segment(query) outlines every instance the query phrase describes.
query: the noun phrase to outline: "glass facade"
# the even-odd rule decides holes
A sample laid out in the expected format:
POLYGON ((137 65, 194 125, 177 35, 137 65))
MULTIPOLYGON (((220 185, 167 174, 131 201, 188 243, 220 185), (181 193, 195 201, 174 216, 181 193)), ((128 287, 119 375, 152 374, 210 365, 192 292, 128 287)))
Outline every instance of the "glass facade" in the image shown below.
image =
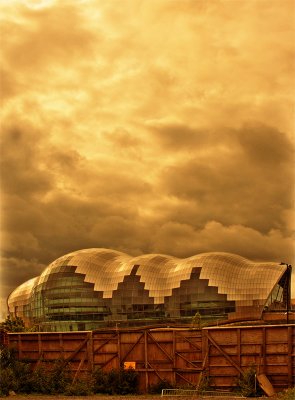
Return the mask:
POLYGON ((12 315, 21 317, 26 324, 30 324, 31 319, 30 306, 30 300, 32 291, 39 278, 35 277, 26 282, 22 284, 13 291, 8 298, 8 304, 9 310, 12 315))
POLYGON ((68 254, 51 263, 40 276, 29 281, 18 287, 8 298, 9 309, 11 313, 24 317, 26 321, 44 331, 87 330, 110 326, 135 326, 159 323, 190 323, 195 314, 199 313, 203 319, 210 321, 221 319, 242 320, 260 318, 264 308, 272 309, 286 308, 286 287, 289 283, 285 265, 273 263, 255 263, 236 255, 225 253, 205 253, 185 259, 180 259, 169 256, 150 254, 133 258, 123 253, 106 249, 87 249, 68 254))

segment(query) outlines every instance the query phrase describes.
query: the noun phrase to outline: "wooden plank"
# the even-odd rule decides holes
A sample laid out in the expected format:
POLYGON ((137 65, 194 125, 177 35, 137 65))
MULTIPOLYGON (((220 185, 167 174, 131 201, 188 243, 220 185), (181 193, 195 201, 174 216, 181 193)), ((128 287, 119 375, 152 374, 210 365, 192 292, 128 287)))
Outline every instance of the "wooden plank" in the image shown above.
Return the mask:
POLYGON ((187 359, 181 354, 177 352, 174 354, 178 356, 188 363, 194 367, 196 366, 191 362, 191 361, 187 359))
POLYGON ((81 368, 85 361, 87 356, 87 353, 84 353, 81 359, 77 370, 74 376, 72 383, 74 383, 76 380, 81 368))
POLYGON ((92 332, 90 332, 88 333, 87 350, 88 368, 89 372, 92 372, 93 370, 93 339, 92 332))
POLYGON ((262 389, 267 395, 267 396, 271 397, 275 395, 275 392, 273 387, 266 375, 262 373, 261 373, 257 375, 257 379, 259 383, 259 384, 262 389))
POLYGON ((207 336, 209 340, 213 345, 213 346, 217 348, 222 355, 228 360, 230 364, 234 366, 237 370, 238 371, 242 374, 243 374, 243 370, 229 357, 227 353, 223 351, 223 350, 215 341, 209 334, 208 331, 205 331, 205 333, 207 336))
POLYGON ((103 363, 101 364, 101 368, 103 368, 107 365, 113 360, 116 358, 117 358, 117 354, 116 352, 113 356, 108 359, 103 363))
POLYGON ((178 335, 178 337, 184 338, 186 341, 192 345, 192 347, 199 351, 202 351, 202 347, 192 341, 187 337, 186 336, 178 335))
POLYGON ((241 329, 239 328, 237 328, 237 348, 238 360, 238 364, 240 368, 241 366, 241 329))
POLYGON ((120 368, 121 366, 121 334, 119 330, 117 330, 117 350, 118 364, 120 368))
POLYGON ((197 388, 196 386, 197 390, 198 390, 201 384, 205 369, 206 369, 206 365, 208 360, 209 348, 208 346, 207 351, 203 360, 201 372, 199 376, 198 382, 197 384, 197 388))
POLYGON ((132 343, 131 347, 130 347, 127 351, 122 357, 122 362, 124 362, 132 351, 138 344, 143 337, 144 335, 145 334, 141 333, 137 340, 135 341, 137 342, 132 343))
POLYGON ((69 355, 65 360, 66 363, 67 361, 67 363, 73 359, 82 349, 87 343, 89 339, 89 337, 86 337, 83 341, 74 351, 74 352, 69 355))
POLYGON ((145 329, 144 336, 144 350, 145 368, 145 387, 147 393, 148 391, 149 383, 148 370, 147 372, 148 366, 148 343, 147 332, 145 329))
POLYGON ((18 339, 18 356, 20 360, 22 357, 22 338, 21 340, 22 335, 20 334, 19 333, 17 337, 18 339))
POLYGON ((180 373, 179 371, 176 371, 176 374, 184 380, 190 385, 192 385, 192 382, 190 381, 181 374, 180 373))
POLYGON ((153 368, 151 364, 148 362, 149 371, 152 372, 153 372, 157 375, 160 380, 160 381, 164 381, 164 380, 159 373, 157 369, 153 368))
MULTIPOLYGON (((98 352, 107 344, 113 339, 116 339, 117 335, 117 333, 114 334, 110 337, 105 340, 99 347, 94 350, 94 355, 98 352)), ((95 340, 97 340, 96 337, 95 340)))
POLYGON ((149 338, 153 339, 152 340, 157 346, 166 356, 167 357, 171 360, 172 363, 173 361, 173 359, 166 351, 157 341, 150 332, 147 332, 149 338))
POLYGON ((264 327, 262 327, 262 337, 261 350, 262 354, 261 355, 262 367, 261 372, 263 371, 266 375, 267 371, 266 358, 266 328, 264 327))
POLYGON ((293 371, 292 360, 293 342, 293 328, 295 332, 295 328, 291 326, 288 326, 288 354, 287 358, 288 370, 288 386, 289 388, 293 387, 293 371))
POLYGON ((173 362, 173 384, 176 385, 176 365, 177 367, 176 360, 176 339, 177 339, 175 330, 173 330, 173 339, 172 346, 173 362))
POLYGON ((38 348, 39 357, 40 359, 40 355, 42 354, 42 343, 40 334, 38 334, 38 348))

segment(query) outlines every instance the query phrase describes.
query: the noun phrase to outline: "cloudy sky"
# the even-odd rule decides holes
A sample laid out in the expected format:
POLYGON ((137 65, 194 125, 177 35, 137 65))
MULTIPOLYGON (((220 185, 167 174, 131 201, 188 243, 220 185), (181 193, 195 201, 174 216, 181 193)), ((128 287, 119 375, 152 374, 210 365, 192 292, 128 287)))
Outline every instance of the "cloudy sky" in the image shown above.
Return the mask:
POLYGON ((289 0, 244 0, 1 0, 1 114, 1 197, 2 299, 21 282, 39 274, 48 263, 68 252, 89 247, 108 247, 134 255, 144 253, 162 253, 182 257, 210 251, 233 252, 254 260, 282 261, 294 264, 294 76, 295 2, 289 0))

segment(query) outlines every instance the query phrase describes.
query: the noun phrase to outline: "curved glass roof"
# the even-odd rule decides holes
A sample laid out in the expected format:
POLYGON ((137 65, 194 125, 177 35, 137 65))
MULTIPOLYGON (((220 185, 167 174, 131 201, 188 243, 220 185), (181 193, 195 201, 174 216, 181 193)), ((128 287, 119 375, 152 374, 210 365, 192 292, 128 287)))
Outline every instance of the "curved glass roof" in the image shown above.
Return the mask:
POLYGON ((14 298, 13 299, 15 300, 20 299, 20 300, 26 298, 30 296, 31 292, 35 285, 38 281, 39 277, 35 277, 25 282, 19 286, 9 295, 10 299, 14 298))
MULTIPOLYGON (((91 248, 77 251, 64 255, 50 264, 39 277, 30 280, 17 288, 8 298, 9 306, 23 306, 30 303, 30 293, 34 299, 30 307, 32 313, 48 313, 48 306, 55 313, 65 314, 65 304, 70 301, 76 304, 78 310, 78 299, 82 299, 81 290, 85 292, 84 307, 96 307, 104 318, 111 308, 111 315, 123 314, 133 304, 133 316, 150 308, 152 304, 156 311, 160 310, 168 315, 177 314, 178 307, 184 315, 188 310, 192 313, 200 307, 208 307, 209 302, 220 301, 226 302, 231 306, 230 318, 243 318, 247 315, 260 316, 270 296, 283 276, 287 267, 278 263, 266 262, 254 262, 234 254, 218 252, 204 253, 183 259, 161 254, 146 254, 133 257, 118 251, 102 248, 91 248), (87 300, 89 296, 96 300, 87 300)), ((275 301, 282 295, 277 289, 275 301)))
POLYGON ((170 296, 173 288, 179 287, 182 280, 188 279, 194 267, 201 268, 200 278, 209 280, 209 286, 218 287, 218 293, 227 294, 229 300, 241 300, 246 298, 265 299, 284 273, 286 267, 277 263, 263 262, 253 262, 240 256, 228 253, 215 252, 199 254, 185 259, 159 254, 150 254, 133 257, 118 251, 103 248, 99 249, 93 248, 73 252, 59 258, 49 265, 40 276, 38 284, 47 280, 49 274, 54 273, 55 269, 62 265, 76 266, 76 273, 85 274, 85 282, 94 283, 94 290, 103 292, 103 298, 111 298, 113 291, 117 289, 119 283, 123 281, 124 276, 130 275, 135 264, 139 266, 135 275, 140 275, 140 281, 145 283, 145 287, 155 299, 157 304, 163 302, 164 296, 170 296))

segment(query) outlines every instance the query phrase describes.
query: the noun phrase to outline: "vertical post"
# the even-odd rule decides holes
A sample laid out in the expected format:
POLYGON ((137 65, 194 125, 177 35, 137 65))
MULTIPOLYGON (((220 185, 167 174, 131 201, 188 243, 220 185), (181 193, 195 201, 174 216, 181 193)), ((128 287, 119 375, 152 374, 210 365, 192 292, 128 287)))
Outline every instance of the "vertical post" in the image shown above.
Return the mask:
POLYGON ((38 334, 38 353, 39 359, 40 359, 42 351, 42 345, 41 336, 39 332, 38 334))
POLYGON ((289 324, 289 312, 290 306, 291 288, 291 281, 292 265, 284 262, 281 262, 280 265, 284 265, 288 268, 287 269, 286 275, 287 283, 284 284, 284 292, 283 296, 284 302, 286 299, 286 323, 289 324))
POLYGON ((210 344, 207 335, 208 331, 204 329, 201 329, 202 339, 202 359, 203 361, 202 366, 202 370, 199 377, 198 388, 200 386, 202 379, 204 376, 209 379, 210 377, 210 344))
POLYGON ((173 337, 173 348, 172 352, 173 356, 173 384, 176 385, 176 336, 174 328, 172 331, 173 337))
POLYGON ((145 330, 144 333, 144 343, 145 351, 144 349, 145 359, 145 382, 146 392, 148 392, 149 381, 148 376, 148 344, 147 342, 148 338, 147 334, 147 330, 145 330))
POLYGON ((241 369, 241 330, 239 327, 237 330, 237 344, 238 360, 238 365, 241 369))
POLYGON ((118 361, 118 365, 120 369, 121 366, 121 332, 117 329, 119 328, 116 328, 117 338, 117 347, 118 361))
POLYGON ((64 350, 63 341, 63 337, 62 333, 59 333, 59 346, 62 360, 64 357, 64 350))
POLYGON ((263 365, 262 370, 265 375, 267 373, 266 368, 266 329, 264 326, 262 329, 262 359, 263 365))
POLYGON ((287 316, 287 324, 289 324, 289 314, 291 294, 291 282, 292 266, 289 264, 287 264, 288 271, 287 278, 287 312, 286 310, 287 316))
POLYGON ((22 343, 21 336, 22 335, 18 334, 18 356, 20 360, 22 356, 22 343))
POLYGON ((89 372, 93 373, 93 344, 92 331, 88 333, 87 349, 88 367, 89 372))
POLYGON ((288 332, 288 336, 287 334, 288 342, 288 354, 287 358, 288 368, 288 386, 289 388, 293 387, 293 381, 292 383, 293 378, 293 374, 292 358, 292 350, 293 345, 292 341, 293 337, 292 335, 294 327, 290 326, 288 328, 287 326, 288 332))

